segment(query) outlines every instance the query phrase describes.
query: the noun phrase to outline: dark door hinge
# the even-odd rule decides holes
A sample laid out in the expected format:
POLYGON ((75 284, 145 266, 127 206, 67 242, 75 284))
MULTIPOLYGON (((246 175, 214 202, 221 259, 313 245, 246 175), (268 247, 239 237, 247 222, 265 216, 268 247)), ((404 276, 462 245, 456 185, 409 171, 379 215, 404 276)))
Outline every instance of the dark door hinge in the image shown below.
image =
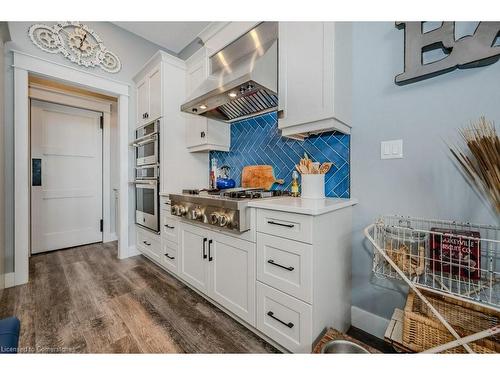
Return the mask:
POLYGON ((100 222, 100 232, 103 232, 103 219, 101 219, 100 222))
POLYGON ((104 122, 104 118, 103 114, 100 118, 100 129, 103 129, 104 122))

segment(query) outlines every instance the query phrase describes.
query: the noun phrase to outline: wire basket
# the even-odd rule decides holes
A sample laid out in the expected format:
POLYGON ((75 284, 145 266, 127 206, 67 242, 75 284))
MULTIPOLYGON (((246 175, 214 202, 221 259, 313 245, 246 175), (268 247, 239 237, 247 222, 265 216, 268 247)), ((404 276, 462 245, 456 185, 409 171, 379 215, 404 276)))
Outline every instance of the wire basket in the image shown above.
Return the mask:
POLYGON ((471 302, 500 311, 500 228, 488 225, 479 225, 467 223, 458 223, 453 221, 433 220, 392 215, 380 217, 375 224, 367 228, 367 235, 379 252, 374 250, 373 263, 373 273, 378 277, 397 279, 403 279, 403 275, 419 288, 471 302), (398 270, 390 264, 386 256, 397 266, 398 270))

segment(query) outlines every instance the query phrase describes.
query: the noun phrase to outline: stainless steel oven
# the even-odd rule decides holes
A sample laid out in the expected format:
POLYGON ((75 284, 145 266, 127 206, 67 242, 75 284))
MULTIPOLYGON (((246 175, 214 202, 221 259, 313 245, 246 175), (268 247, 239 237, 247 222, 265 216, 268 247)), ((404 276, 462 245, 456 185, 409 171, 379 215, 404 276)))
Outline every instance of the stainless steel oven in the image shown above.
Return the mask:
POLYGON ((151 164, 157 164, 159 161, 159 136, 160 120, 157 120, 141 127, 136 130, 136 138, 133 144, 136 151, 136 166, 141 166, 151 164))
POLYGON ((159 178, 159 165, 155 164, 151 165, 136 166, 135 170, 135 179, 138 180, 151 180, 155 179, 158 180, 159 178))
POLYGON ((136 206, 136 223, 146 228, 155 232, 159 232, 159 209, 158 180, 152 180, 135 180, 136 206))

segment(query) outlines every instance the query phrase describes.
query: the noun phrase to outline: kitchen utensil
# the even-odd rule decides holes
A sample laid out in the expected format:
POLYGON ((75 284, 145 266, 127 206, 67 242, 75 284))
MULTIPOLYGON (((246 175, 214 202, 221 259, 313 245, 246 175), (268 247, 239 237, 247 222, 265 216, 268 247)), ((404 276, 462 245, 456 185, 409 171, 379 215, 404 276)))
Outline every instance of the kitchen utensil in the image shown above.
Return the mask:
POLYGON ((242 171, 242 175, 241 184, 243 188, 262 188, 268 190, 270 190, 274 183, 283 184, 285 180, 281 179, 276 179, 274 175, 274 171, 272 165, 251 165, 249 166, 245 166, 242 171))
POLYGON ((300 159, 299 163, 294 167, 302 174, 326 174, 330 169, 333 163, 329 162, 325 162, 321 164, 318 162, 314 162, 310 159, 306 153, 304 153, 304 157, 300 159))
POLYGON ((320 166, 319 171, 321 174, 325 174, 328 173, 328 172, 333 164, 334 163, 329 162, 325 162, 320 166))

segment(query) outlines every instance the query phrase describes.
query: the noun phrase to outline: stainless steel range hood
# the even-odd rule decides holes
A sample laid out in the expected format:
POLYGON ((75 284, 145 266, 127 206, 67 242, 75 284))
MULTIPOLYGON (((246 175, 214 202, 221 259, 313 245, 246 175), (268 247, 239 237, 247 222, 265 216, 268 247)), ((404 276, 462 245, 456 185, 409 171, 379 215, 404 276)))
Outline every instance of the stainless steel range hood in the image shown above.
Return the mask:
POLYGON ((221 121, 232 122, 276 110, 278 106, 277 87, 277 49, 278 27, 277 22, 263 22, 235 41, 210 57, 210 78, 206 80, 196 92, 193 98, 180 107, 183 112, 204 116, 221 121))

